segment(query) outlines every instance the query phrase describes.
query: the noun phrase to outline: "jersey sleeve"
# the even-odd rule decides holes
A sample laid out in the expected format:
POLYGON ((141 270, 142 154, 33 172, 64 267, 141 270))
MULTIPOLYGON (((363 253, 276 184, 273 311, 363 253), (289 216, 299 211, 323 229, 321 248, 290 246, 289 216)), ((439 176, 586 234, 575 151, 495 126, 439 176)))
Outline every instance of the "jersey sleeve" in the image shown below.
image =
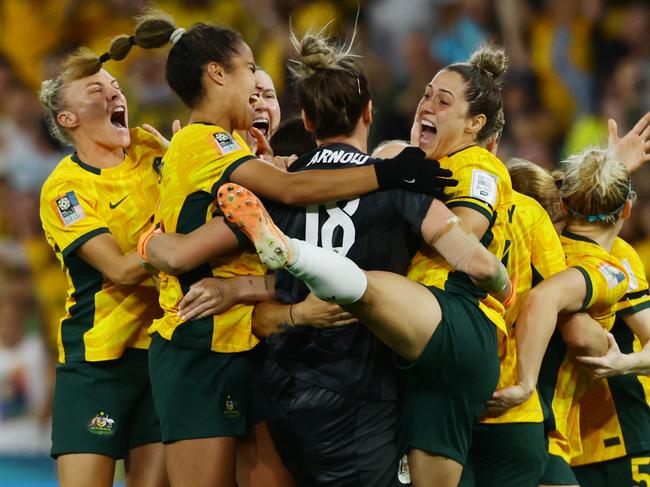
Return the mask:
POLYGON ((237 134, 232 134, 220 128, 215 126, 213 130, 201 144, 201 151, 197 153, 193 166, 198 168, 198 177, 208 186, 200 188, 216 197, 219 186, 229 181, 229 177, 235 169, 248 160, 256 158, 242 138, 237 134), (205 170, 208 174, 200 175, 205 170))
POLYGON ((625 244, 624 254, 615 254, 621 261, 626 270, 629 280, 629 284, 626 293, 616 306, 616 312, 620 314, 633 314, 646 308, 650 307, 650 293, 644 267, 640 258, 636 252, 629 244, 625 244))
POLYGON ((447 189, 446 194, 450 197, 446 203, 449 208, 460 207, 467 207, 475 210, 485 216, 488 220, 492 219, 499 195, 499 177, 494 173, 482 168, 478 168, 474 165, 467 164, 463 164, 453 170, 453 178, 458 180, 458 185, 447 189))
POLYGON ((419 236, 421 233, 421 225, 434 199, 432 196, 396 189, 389 192, 398 213, 411 230, 413 234, 419 236))
POLYGON ((97 199, 89 190, 78 185, 61 183, 51 186, 45 186, 41 195, 40 210, 42 224, 48 239, 66 256, 95 236, 104 233, 110 233, 107 223, 99 217, 96 211, 97 199))
POLYGON ((550 219, 544 215, 545 218, 541 218, 532 233, 531 250, 531 263, 535 274, 535 271, 543 280, 565 269, 566 268, 564 252, 558 235, 550 219))
POLYGON ((628 284, 627 277, 622 269, 610 262, 602 261, 597 261, 594 259, 585 259, 585 261, 573 267, 582 273, 587 285, 587 290, 582 308, 583 311, 588 309, 595 305, 615 305, 624 294, 628 284))

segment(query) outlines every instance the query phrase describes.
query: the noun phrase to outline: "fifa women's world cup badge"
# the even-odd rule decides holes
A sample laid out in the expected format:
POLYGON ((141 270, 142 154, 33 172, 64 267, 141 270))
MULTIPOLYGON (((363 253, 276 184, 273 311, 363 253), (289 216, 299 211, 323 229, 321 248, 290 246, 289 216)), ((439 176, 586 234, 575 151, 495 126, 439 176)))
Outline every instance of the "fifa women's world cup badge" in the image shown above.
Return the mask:
POLYGON ((89 432, 100 435, 110 435, 114 434, 114 426, 115 422, 108 414, 102 411, 92 418, 88 426, 89 432))

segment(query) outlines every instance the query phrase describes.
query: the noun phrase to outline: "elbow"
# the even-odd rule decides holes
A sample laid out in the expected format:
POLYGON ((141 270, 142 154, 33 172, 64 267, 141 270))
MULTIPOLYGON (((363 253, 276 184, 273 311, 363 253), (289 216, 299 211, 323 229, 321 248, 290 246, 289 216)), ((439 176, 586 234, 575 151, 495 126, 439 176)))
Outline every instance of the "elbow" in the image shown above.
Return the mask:
POLYGON ((183 274, 192 270, 181 254, 176 254, 171 256, 164 261, 164 265, 160 265, 159 269, 168 274, 173 275, 178 275, 183 274))
POLYGON ((290 206, 299 206, 310 203, 306 199, 306 197, 301 190, 297 189, 299 187, 294 187, 293 191, 283 191, 279 194, 276 195, 276 199, 283 204, 290 206))

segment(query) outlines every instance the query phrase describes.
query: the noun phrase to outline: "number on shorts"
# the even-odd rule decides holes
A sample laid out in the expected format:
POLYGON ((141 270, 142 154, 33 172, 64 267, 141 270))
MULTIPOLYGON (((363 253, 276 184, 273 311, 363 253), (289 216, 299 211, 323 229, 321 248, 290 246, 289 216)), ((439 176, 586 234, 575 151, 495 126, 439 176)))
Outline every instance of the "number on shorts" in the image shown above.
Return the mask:
POLYGON ((305 240, 314 245, 318 245, 320 232, 321 247, 332 250, 344 256, 346 255, 355 242, 356 232, 353 221, 351 217, 357 210, 359 206, 359 199, 357 198, 348 202, 342 209, 335 202, 322 205, 329 215, 321 227, 319 225, 319 205, 312 205, 307 207, 306 217, 305 240), (342 231, 342 241, 340 247, 334 247, 334 234, 337 227, 340 227, 342 231))
POLYGON ((632 479, 638 484, 635 487, 650 487, 650 467, 650 457, 631 458, 632 479), (648 467, 643 469, 647 472, 641 472, 641 467, 646 466, 648 467), (641 484, 642 481, 645 485, 643 486, 641 484))

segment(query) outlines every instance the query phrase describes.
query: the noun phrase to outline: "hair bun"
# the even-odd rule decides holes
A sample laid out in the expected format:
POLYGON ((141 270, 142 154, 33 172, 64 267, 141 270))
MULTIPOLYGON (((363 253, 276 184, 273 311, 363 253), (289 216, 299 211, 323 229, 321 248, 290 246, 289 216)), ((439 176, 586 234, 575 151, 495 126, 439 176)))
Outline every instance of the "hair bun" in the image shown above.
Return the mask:
POLYGON ((502 48, 489 45, 484 45, 474 52, 469 61, 470 64, 489 73, 498 81, 506 72, 508 65, 508 59, 504 49, 502 48))

